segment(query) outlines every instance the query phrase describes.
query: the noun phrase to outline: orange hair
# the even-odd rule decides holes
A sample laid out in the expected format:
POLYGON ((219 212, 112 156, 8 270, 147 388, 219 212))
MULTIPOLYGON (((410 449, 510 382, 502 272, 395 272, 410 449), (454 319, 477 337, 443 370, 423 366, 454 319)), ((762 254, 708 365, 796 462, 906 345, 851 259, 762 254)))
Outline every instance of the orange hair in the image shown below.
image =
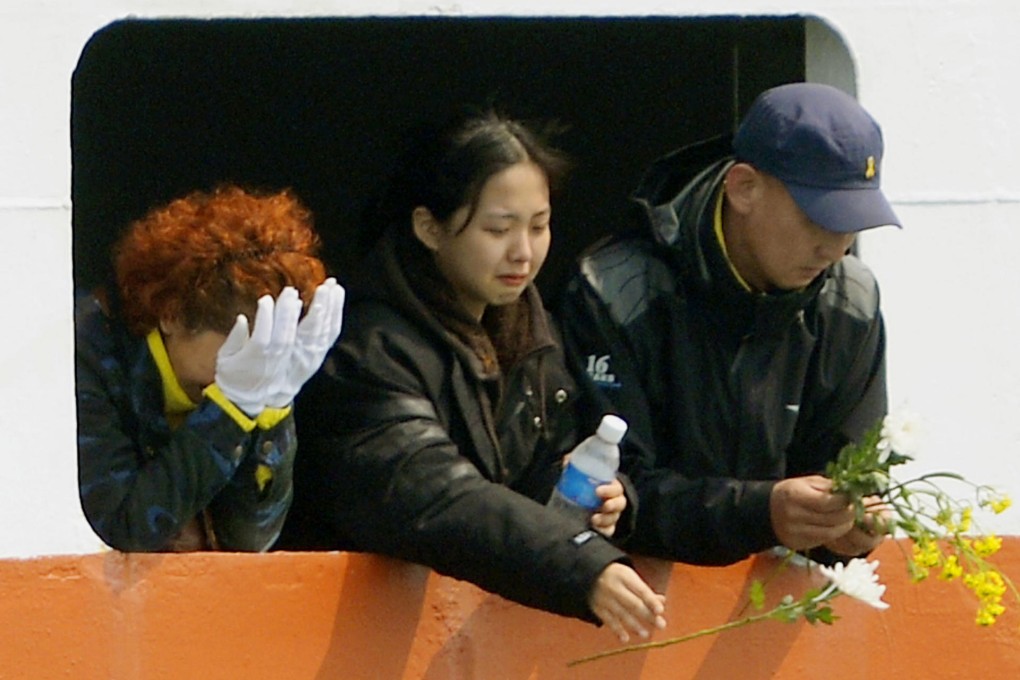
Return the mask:
POLYGON ((210 330, 228 333, 238 313, 245 313, 252 320, 257 299, 266 294, 276 297, 285 285, 295 286, 307 307, 317 285, 325 279, 325 266, 315 255, 321 243, 312 226, 312 215, 289 191, 260 195, 227 185, 210 193, 195 192, 152 211, 132 225, 114 248, 114 265, 124 319, 131 331, 142 336, 165 320, 174 320, 191 330, 210 330))

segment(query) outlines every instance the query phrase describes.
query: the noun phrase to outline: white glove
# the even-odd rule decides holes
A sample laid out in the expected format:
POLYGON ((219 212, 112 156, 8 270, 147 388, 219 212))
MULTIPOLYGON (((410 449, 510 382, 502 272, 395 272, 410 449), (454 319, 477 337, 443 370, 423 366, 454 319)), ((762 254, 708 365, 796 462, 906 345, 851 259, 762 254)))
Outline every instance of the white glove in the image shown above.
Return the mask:
POLYGON ((345 290, 334 278, 329 278, 317 287, 313 300, 306 315, 297 326, 294 348, 287 363, 280 366, 282 370, 272 377, 266 404, 271 407, 281 408, 290 404, 306 381, 318 370, 326 355, 337 339, 341 331, 345 290))
POLYGON ((217 355, 215 381, 224 395, 240 409, 254 419, 266 408, 270 384, 273 378, 289 360, 294 350, 297 326, 302 304, 296 290, 288 286, 281 293, 276 303, 268 294, 258 300, 254 326, 249 338, 247 317, 239 314, 235 324, 217 355))

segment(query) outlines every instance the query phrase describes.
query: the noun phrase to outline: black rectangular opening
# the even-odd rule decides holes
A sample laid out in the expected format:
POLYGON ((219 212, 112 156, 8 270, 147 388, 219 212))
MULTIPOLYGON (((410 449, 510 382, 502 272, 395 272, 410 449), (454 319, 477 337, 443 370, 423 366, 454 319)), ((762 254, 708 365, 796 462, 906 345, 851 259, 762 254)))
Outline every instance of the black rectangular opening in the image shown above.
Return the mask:
POLYGON ((342 281, 364 203, 380 188, 404 130, 420 120, 444 116, 454 106, 495 104, 519 118, 561 121, 569 126, 557 141, 576 161, 566 195, 555 207, 553 251, 538 283, 545 293, 558 284, 571 258, 589 242, 624 225, 627 197, 647 163, 680 144, 730 130, 757 92, 777 84, 805 79, 804 18, 799 17, 761 18, 401 18, 202 20, 128 20, 115 22, 92 37, 74 73, 72 96, 72 174, 74 279, 77 288, 94 287, 108 274, 108 248, 125 225, 151 208, 184 193, 228 181, 256 187, 291 187, 314 212, 326 245, 325 258, 342 281))

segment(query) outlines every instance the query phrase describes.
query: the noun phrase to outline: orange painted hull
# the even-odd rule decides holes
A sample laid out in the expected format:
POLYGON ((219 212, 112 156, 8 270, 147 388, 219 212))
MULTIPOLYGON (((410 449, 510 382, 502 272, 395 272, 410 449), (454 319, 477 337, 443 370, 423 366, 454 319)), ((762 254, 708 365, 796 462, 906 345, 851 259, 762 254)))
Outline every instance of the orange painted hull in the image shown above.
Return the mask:
MULTIPOLYGON (((961 584, 932 579, 915 585, 907 578, 901 546, 891 540, 876 553, 890 609, 880 612, 844 596, 833 601, 839 620, 832 626, 767 622, 673 646, 619 656, 568 669, 569 660, 619 646, 609 630, 518 606, 460 581, 436 575, 423 567, 369 555, 338 553, 211 554, 128 554, 116 553, 0 561, 0 678, 147 680, 271 679, 534 680, 569 678, 628 680, 691 680, 917 678, 1020 678, 1020 606, 1007 595, 1007 611, 993 628, 978 628, 973 622, 977 602, 961 584)), ((724 622, 741 614, 749 582, 774 574, 776 559, 761 556, 725 568, 701 568, 642 559, 638 565, 650 582, 667 591, 669 628, 654 637, 663 640, 724 622)), ((781 574, 767 587, 771 597, 800 593, 819 578, 795 569, 781 574)), ((995 563, 1020 583, 1020 537, 1007 537, 995 563)))

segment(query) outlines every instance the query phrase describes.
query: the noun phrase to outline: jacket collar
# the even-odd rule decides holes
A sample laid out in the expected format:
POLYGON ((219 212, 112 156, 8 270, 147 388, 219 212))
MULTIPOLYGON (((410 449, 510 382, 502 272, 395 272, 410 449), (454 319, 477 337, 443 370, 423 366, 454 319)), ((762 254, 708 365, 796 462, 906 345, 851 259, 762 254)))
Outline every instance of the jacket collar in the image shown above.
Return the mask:
MULTIPOLYGON (((391 228, 387 230, 370 257, 372 262, 367 272, 383 272, 382 277, 352 287, 352 297, 375 299, 399 310, 452 349, 475 378, 481 380, 497 378, 500 374, 499 366, 488 362, 484 357, 486 350, 495 353, 482 326, 453 308, 447 307, 444 314, 437 313, 436 307, 448 304, 436 301, 444 297, 438 288, 445 285, 435 270, 414 272, 408 270, 408 261, 414 259, 415 255, 407 255, 397 244, 402 235, 391 228), (472 331, 485 337, 489 350, 482 347, 472 331), (428 300, 418 292, 426 286, 433 292, 428 300)), ((528 315, 530 339, 520 357, 555 347, 555 341, 539 294, 534 284, 529 284, 518 303, 518 311, 528 315)))
POLYGON ((828 269, 803 290, 764 294, 748 291, 736 278, 716 236, 714 226, 714 207, 726 172, 734 162, 730 150, 730 135, 714 138, 679 149, 655 161, 646 172, 632 198, 644 211, 652 238, 661 245, 678 272, 679 286, 690 297, 702 301, 707 312, 715 317, 716 322, 735 334, 742 336, 750 333, 768 335, 782 333, 817 296, 829 274, 828 269))

